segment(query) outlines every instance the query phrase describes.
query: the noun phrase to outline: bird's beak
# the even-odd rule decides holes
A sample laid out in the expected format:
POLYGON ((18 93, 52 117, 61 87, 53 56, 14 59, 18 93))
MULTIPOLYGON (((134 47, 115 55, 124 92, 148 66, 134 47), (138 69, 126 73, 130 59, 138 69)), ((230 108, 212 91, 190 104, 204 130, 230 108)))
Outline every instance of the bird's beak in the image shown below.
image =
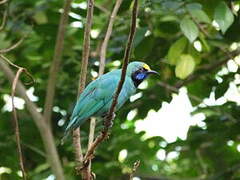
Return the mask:
POLYGON ((152 74, 161 75, 157 72, 152 70, 148 70, 147 73, 148 74, 152 74))

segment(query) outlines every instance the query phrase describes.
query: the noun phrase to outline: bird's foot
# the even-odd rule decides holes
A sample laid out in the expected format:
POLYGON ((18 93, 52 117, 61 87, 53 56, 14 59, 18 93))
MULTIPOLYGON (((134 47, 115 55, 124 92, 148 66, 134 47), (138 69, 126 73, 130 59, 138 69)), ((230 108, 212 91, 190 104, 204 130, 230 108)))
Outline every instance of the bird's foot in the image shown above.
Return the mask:
POLYGON ((115 119, 116 115, 114 112, 112 115, 112 117, 110 117, 110 118, 105 116, 105 119, 103 125, 109 128, 111 128, 113 125, 113 120, 115 119))

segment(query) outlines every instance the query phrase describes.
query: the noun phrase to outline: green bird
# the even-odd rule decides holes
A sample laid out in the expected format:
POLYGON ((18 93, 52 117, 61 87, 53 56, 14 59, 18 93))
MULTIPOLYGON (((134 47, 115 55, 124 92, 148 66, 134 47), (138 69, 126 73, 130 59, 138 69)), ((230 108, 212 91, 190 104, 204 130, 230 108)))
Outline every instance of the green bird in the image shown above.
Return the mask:
MULTIPOLYGON (((118 85, 119 81, 121 77, 121 69, 117 69, 103 75, 98 78, 90 83, 88 85, 82 93, 79 98, 74 108, 72 115, 68 124, 65 130, 65 137, 73 130, 77 128, 83 124, 86 120, 93 116, 102 116, 106 115, 111 105, 115 91, 118 85)), ((118 98, 118 102, 116 106, 116 110, 123 106, 123 105, 131 96, 135 94, 137 88, 142 81, 147 78, 149 74, 159 74, 155 71, 152 71, 148 65, 142 62, 135 61, 128 64, 127 69, 125 81, 121 91, 118 98)))

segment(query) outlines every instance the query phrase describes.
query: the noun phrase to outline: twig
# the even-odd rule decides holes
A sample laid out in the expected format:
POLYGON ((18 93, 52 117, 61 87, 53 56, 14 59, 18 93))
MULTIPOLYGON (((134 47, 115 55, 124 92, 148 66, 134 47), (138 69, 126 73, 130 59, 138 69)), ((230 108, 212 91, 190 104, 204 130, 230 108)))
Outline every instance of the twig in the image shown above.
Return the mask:
MULTIPOLYGON (((88 149, 90 149, 92 142, 93 144, 94 139, 94 135, 96 123, 96 118, 94 117, 93 116, 90 120, 89 136, 88 145, 88 149)), ((91 172, 91 162, 90 160, 88 167, 88 172, 92 173, 91 172)))
MULTIPOLYGON (((90 50, 90 34, 92 23, 93 14, 94 6, 94 0, 88 0, 87 16, 86 19, 87 19, 84 34, 83 46, 82 59, 81 70, 80 74, 78 92, 78 97, 83 90, 84 90, 86 81, 87 71, 88 62, 90 50)), ((81 146, 80 135, 80 128, 77 128, 77 129, 73 131, 73 142, 75 151, 75 155, 76 167, 77 174, 80 174, 81 172, 81 168, 83 157, 81 146)), ((90 173, 86 171, 82 171, 82 172, 83 179, 87 179, 91 178, 89 176, 90 173)))
POLYGON ((107 14, 111 14, 110 13, 108 10, 108 9, 101 5, 95 4, 94 5, 94 6, 103 12, 107 14))
POLYGON ((102 75, 104 73, 105 63, 106 55, 106 51, 109 39, 110 39, 112 32, 113 24, 118 11, 120 6, 122 2, 122 0, 116 0, 116 2, 113 10, 111 14, 107 30, 104 40, 101 47, 100 54, 100 62, 99 71, 99 75, 102 75))
POLYGON ((199 162, 200 166, 202 169, 202 178, 204 178, 205 179, 207 175, 207 165, 205 164, 200 151, 198 148, 195 152, 197 159, 199 162))
MULTIPOLYGON (((4 11, 1 25, 0 26, 0 30, 1 32, 4 28, 7 20, 8 13, 8 7, 6 7, 7 9, 4 11)), ((0 5, 6 3, 7 1, 8 0, 4 1, 4 0, 0 2, 0 5)))
MULTIPOLYGON (((24 100, 26 104, 27 109, 30 113, 40 133, 44 146, 46 153, 48 161, 53 171, 53 173, 56 177, 56 179, 60 180, 64 180, 64 176, 57 150, 55 144, 54 139, 52 133, 46 124, 42 115, 42 114, 37 111, 38 108, 35 103, 34 103, 30 100, 26 94, 26 89, 19 79, 19 81, 16 86, 16 91, 24 100)), ((13 72, 9 67, 7 63, 5 63, 5 60, 0 55, 0 69, 5 75, 11 83, 13 81, 15 76, 13 72)))
POLYGON ((96 148, 108 135, 108 131, 112 123, 112 121, 114 117, 115 105, 116 107, 118 97, 122 88, 124 82, 128 63, 132 45, 133 40, 136 29, 136 23, 138 4, 138 0, 134 0, 134 4, 132 14, 132 22, 130 31, 126 47, 124 56, 123 61, 122 69, 121 78, 118 84, 118 86, 115 93, 112 104, 106 117, 105 118, 104 128, 103 129, 100 135, 98 135, 98 136, 92 144, 90 148, 87 152, 84 158, 83 164, 83 168, 86 168, 86 164, 87 166, 89 162, 89 160, 93 158, 93 154, 96 148))
POLYGON ((19 126, 18 121, 17 114, 14 103, 14 97, 16 90, 16 85, 18 81, 20 74, 24 71, 26 70, 23 68, 19 68, 21 69, 18 69, 17 73, 13 81, 12 86, 11 99, 12 97, 12 104, 13 116, 15 127, 15 131, 17 147, 18 154, 19 158, 19 162, 22 173, 23 179, 25 180, 27 179, 25 170, 23 161, 23 157, 21 147, 21 142, 20 137, 19 126))
POLYGON ((5 3, 9 0, 2 0, 1 2, 0 0, 0 5, 5 3))
POLYGON ((134 163, 132 171, 129 177, 129 180, 132 180, 133 178, 133 176, 140 164, 140 160, 138 160, 134 163))
POLYGON ((23 37, 14 44, 11 46, 7 48, 3 49, 0 50, 0 54, 3 54, 8 52, 16 48, 22 43, 25 38, 25 36, 23 37))
MULTIPOLYGON (((172 92, 179 93, 179 89, 173 86, 172 86, 169 84, 159 81, 157 84, 160 86, 161 86, 171 91, 172 92)), ((196 101, 196 102, 203 103, 204 103, 201 98, 198 97, 189 93, 188 94, 189 98, 190 98, 196 101)))
POLYGON ((22 69, 21 68, 25 70, 23 72, 30 78, 30 82, 27 82, 26 84, 26 82, 23 84, 28 85, 33 84, 35 82, 34 77, 27 71, 28 70, 24 68, 17 65, 13 63, 7 58, 4 56, 0 54, 1 59, 5 61, 12 66, 18 69, 22 69))
MULTIPOLYGON (((122 2, 122 0, 116 0, 116 2, 112 12, 110 16, 108 26, 103 43, 102 42, 100 53, 100 62, 98 78, 99 77, 104 73, 105 64, 106 54, 108 42, 111 36, 112 32, 113 24, 118 11, 120 6, 122 2)), ((93 144, 94 138, 94 134, 95 130, 96 120, 95 118, 91 118, 90 121, 89 142, 88 140, 88 149, 90 149, 92 142, 93 144)), ((91 172, 91 162, 90 160, 88 167, 88 171, 91 172)))
POLYGON ((51 119, 53 103, 55 92, 57 76, 59 69, 60 63, 62 56, 63 52, 64 42, 66 27, 68 23, 68 14, 70 10, 72 0, 65 0, 64 6, 63 8, 63 12, 61 15, 60 22, 59 24, 57 38, 55 46, 54 55, 53 59, 49 73, 49 77, 48 81, 47 90, 45 101, 44 110, 44 117, 46 121, 49 126, 51 125, 51 119))

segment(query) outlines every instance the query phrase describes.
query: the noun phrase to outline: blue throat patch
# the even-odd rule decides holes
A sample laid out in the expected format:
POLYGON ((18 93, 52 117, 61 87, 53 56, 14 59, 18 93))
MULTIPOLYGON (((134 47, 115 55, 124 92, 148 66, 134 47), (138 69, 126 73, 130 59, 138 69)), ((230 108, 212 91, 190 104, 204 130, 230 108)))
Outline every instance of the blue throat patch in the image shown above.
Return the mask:
POLYGON ((136 75, 136 79, 139 80, 144 80, 146 77, 147 76, 146 73, 139 73, 136 75))

